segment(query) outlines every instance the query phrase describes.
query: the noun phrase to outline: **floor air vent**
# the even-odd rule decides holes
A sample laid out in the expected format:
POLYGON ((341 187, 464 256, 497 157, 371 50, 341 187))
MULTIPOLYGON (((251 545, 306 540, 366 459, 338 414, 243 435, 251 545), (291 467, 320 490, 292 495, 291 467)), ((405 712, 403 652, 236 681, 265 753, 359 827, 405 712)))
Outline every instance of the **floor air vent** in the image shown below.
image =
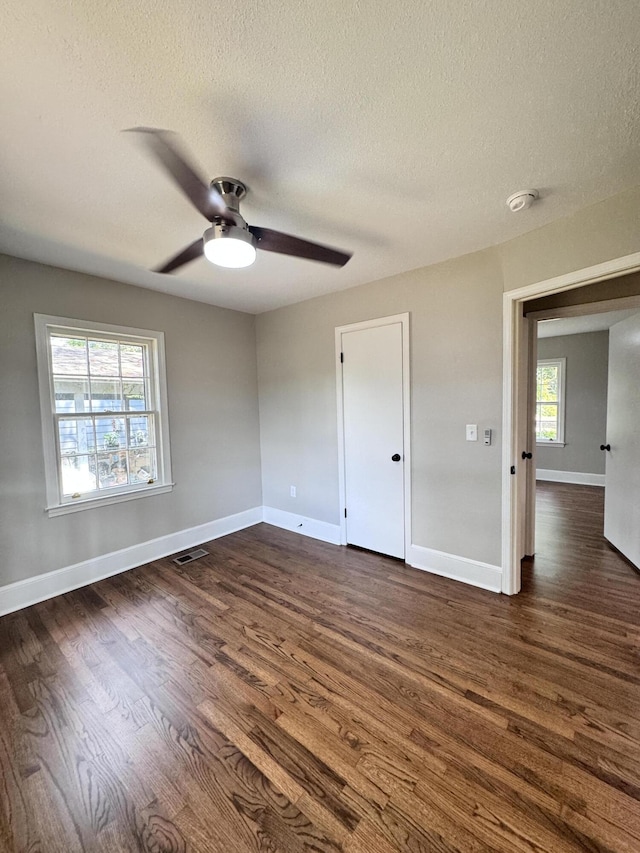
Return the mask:
POLYGON ((181 555, 173 559, 173 562, 180 565, 196 560, 204 556, 208 555, 208 552, 202 549, 197 549, 181 555))

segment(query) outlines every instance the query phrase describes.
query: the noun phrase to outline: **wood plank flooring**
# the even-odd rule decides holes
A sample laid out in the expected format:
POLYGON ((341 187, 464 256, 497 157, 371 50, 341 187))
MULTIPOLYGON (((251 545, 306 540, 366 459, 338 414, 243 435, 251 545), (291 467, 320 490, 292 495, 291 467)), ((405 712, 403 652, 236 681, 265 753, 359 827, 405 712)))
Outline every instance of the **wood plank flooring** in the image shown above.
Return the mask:
POLYGON ((261 525, 207 544, 211 556, 179 568, 164 559, 0 619, 0 850, 51 853, 149 851, 156 853, 303 853, 352 853, 634 851, 640 851, 640 576, 603 542, 601 489, 540 484, 538 556, 525 567, 524 593, 511 599, 419 572, 384 557, 336 547, 261 525))

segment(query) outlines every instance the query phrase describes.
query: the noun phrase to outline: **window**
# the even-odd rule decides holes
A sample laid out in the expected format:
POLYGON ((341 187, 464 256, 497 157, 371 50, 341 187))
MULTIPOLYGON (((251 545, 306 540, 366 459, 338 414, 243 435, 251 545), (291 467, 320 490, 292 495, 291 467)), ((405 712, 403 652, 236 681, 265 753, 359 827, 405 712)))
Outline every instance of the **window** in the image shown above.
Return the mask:
POLYGON ((566 358, 542 360, 537 361, 536 428, 536 443, 543 445, 555 445, 564 446, 564 416, 565 372, 566 358))
POLYGON ((162 333, 104 325, 35 314, 38 367, 45 461, 48 513, 55 515, 172 490, 164 366, 164 337, 162 333))

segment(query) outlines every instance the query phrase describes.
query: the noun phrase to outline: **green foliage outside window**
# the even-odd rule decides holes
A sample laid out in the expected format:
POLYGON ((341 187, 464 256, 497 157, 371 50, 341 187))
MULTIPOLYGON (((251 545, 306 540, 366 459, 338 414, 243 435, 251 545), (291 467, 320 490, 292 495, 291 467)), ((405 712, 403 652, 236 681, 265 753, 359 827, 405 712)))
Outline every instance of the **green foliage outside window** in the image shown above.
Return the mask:
POLYGON ((537 368, 536 424, 536 441, 558 441, 559 377, 559 369, 558 365, 541 364, 537 368))

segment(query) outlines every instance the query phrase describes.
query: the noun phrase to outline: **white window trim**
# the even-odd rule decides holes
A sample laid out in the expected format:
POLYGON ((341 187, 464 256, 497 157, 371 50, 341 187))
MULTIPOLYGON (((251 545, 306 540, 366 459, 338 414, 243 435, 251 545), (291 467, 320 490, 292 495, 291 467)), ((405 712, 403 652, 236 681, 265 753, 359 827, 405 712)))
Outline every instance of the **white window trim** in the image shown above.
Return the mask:
MULTIPOLYGON (((538 359, 536 366, 536 378, 537 376, 537 367, 548 365, 556 365, 559 367, 558 392, 558 436, 556 440, 536 440, 536 447, 562 447, 566 446, 565 437, 565 420, 566 398, 566 357, 558 357, 560 358, 538 359)), ((537 381, 536 384, 536 409, 538 404, 537 395, 537 381)))
POLYGON ((45 512, 52 517, 144 497, 170 492, 173 488, 171 469, 164 333, 160 332, 48 315, 34 314, 38 377, 45 467, 46 503, 45 512), (120 338, 145 339, 150 342, 150 350, 153 366, 154 391, 158 412, 157 477, 153 484, 121 487, 116 491, 106 491, 103 495, 80 498, 70 501, 62 499, 55 427, 53 383, 48 335, 48 329, 56 327, 73 333, 114 335, 120 338))

